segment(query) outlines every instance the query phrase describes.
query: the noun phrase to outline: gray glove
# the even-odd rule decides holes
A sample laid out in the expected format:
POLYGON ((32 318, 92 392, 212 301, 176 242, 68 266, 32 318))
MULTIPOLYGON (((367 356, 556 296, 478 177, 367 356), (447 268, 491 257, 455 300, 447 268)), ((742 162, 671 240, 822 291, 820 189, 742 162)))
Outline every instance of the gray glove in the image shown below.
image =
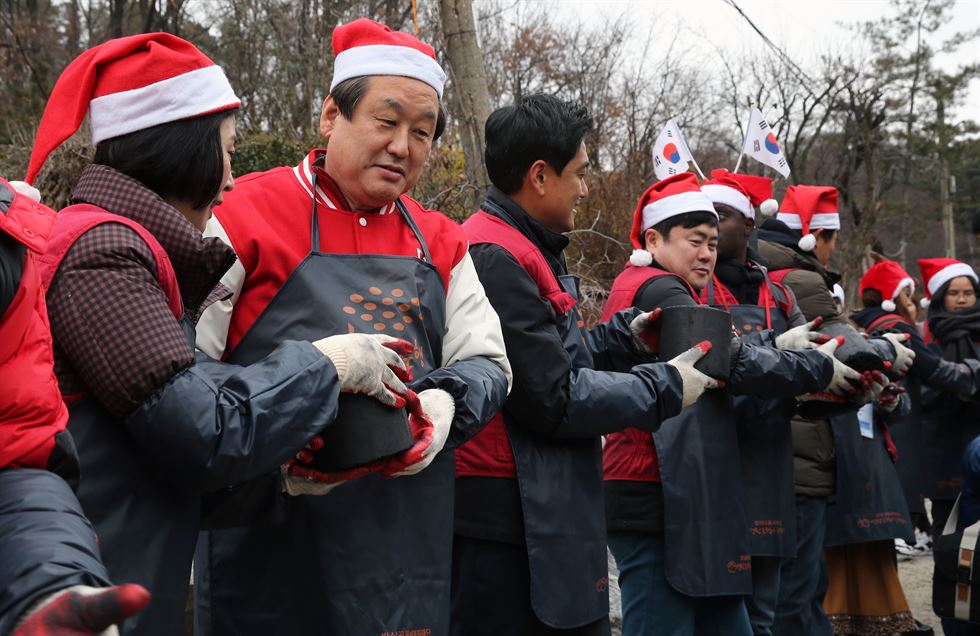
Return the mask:
POLYGON ((711 342, 704 341, 665 363, 676 368, 681 376, 683 397, 682 398, 682 407, 686 408, 695 402, 708 389, 720 388, 721 384, 716 380, 696 369, 693 365, 711 350, 711 342))
POLYGON ((404 342, 390 336, 378 334, 359 334, 355 333, 331 336, 311 343, 326 356, 330 358, 336 368, 343 392, 366 394, 389 406, 404 406, 404 395, 408 390, 394 370, 398 370, 402 377, 408 377, 408 371, 402 358, 393 349, 383 346, 387 343, 399 343, 404 342))
POLYGON ((825 390, 839 397, 846 398, 851 398, 857 389, 856 385, 862 381, 862 375, 853 369, 847 366, 835 357, 834 353, 843 341, 843 336, 837 336, 816 349, 833 360, 834 372, 831 381, 825 390))
POLYGON ((813 330, 822 323, 823 318, 818 316, 814 320, 802 325, 792 328, 776 337, 775 340, 776 347, 782 350, 794 350, 816 348, 817 346, 814 341, 820 339, 823 335, 813 330))

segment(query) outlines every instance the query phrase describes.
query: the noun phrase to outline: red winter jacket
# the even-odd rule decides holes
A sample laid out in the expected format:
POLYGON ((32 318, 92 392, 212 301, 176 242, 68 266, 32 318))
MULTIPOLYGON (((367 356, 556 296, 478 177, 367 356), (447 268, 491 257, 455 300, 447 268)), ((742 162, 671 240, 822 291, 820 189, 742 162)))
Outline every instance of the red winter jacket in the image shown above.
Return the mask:
POLYGON ((0 179, 0 230, 27 248, 23 271, 16 294, 0 321, 0 376, 3 380, 3 389, 0 393, 0 469, 18 467, 45 468, 55 444, 55 435, 65 429, 68 413, 60 394, 53 370, 52 343, 42 284, 35 259, 43 252, 55 218, 53 211, 25 196, 15 194, 6 182, 0 179))

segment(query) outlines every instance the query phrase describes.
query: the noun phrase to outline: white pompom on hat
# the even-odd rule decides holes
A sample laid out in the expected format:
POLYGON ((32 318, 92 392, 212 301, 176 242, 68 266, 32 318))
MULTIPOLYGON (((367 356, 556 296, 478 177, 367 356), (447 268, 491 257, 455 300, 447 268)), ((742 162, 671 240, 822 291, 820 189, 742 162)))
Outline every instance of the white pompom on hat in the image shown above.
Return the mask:
POLYGON ((827 186, 791 185, 787 189, 776 218, 791 229, 800 230, 803 236, 798 242, 799 249, 809 252, 813 250, 817 240, 810 230, 817 229, 840 230, 840 221, 838 211, 838 193, 836 188, 827 186))

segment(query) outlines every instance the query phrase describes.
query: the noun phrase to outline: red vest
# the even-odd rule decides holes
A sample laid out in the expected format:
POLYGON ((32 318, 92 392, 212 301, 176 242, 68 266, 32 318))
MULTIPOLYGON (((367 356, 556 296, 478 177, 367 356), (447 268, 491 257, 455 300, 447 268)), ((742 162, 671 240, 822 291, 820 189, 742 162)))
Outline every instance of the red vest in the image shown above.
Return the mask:
MULTIPOLYGON (((551 304, 557 314, 564 314, 576 305, 575 299, 562 290, 551 269, 540 250, 518 230, 499 218, 479 210, 463 224, 463 230, 472 245, 489 243, 500 246, 513 256, 537 284, 541 296, 551 304)), ((516 478, 516 471, 513 454, 501 412, 498 412, 482 431, 456 450, 456 477, 471 476, 516 478)))
POLYGON ((60 396, 53 370, 53 354, 49 323, 44 298, 44 290, 35 258, 42 253, 55 220, 55 213, 25 196, 17 195, 6 214, 0 212, 0 229, 27 248, 22 276, 14 298, 0 321, 0 376, 3 380, 3 389, 0 393, 0 469, 16 467, 45 468, 54 445, 54 436, 65 428, 68 417, 67 409, 60 396))
MULTIPOLYGON (((660 469, 652 434, 635 428, 628 428, 620 432, 607 435, 603 451, 603 461, 604 479, 649 482, 661 482, 660 469)), ((606 321, 617 312, 634 306, 635 297, 642 286, 652 278, 663 276, 673 276, 682 281, 696 301, 700 302, 694 288, 683 278, 667 271, 649 266, 640 267, 628 264, 625 269, 615 280, 604 308, 601 320, 606 321)))
MULTIPOLYGON (((311 251, 312 184, 302 169, 319 150, 314 150, 298 168, 278 168, 262 173, 255 173, 236 179, 235 189, 225 194, 223 202, 214 212, 247 274, 239 296, 235 300, 224 356, 230 354, 269 304, 298 265, 311 251)), ((348 211, 328 196, 318 198, 317 210, 320 234, 319 250, 334 254, 380 254, 421 257, 419 241, 397 210, 388 214, 348 211)), ((451 270, 466 256, 467 244, 459 225, 440 213, 426 209, 409 197, 402 195, 401 199, 427 242, 432 260, 447 289, 451 270)), ((320 191, 326 186, 325 177, 321 177, 317 187, 320 191)))
MULTIPOLYGON (((80 204, 68 207, 58 213, 46 250, 37 262, 45 289, 50 286, 64 258, 78 239, 87 232, 99 225, 107 223, 118 223, 132 229, 147 245, 155 258, 158 283, 168 299, 169 307, 178 321, 184 314, 177 279, 169 258, 164 249, 149 231, 135 221, 92 205, 80 204)), ((66 402, 70 405, 82 398, 84 394, 63 395, 66 402)))

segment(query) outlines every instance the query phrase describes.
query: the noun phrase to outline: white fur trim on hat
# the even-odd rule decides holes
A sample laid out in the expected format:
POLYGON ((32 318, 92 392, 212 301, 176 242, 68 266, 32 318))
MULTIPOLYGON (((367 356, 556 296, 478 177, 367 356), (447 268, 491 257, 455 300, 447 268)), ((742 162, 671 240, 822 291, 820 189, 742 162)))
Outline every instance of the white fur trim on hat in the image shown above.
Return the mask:
POLYGON ((630 256, 630 263, 635 266, 642 267, 651 265, 653 260, 652 255, 647 250, 641 249, 634 249, 630 256))
POLYGON ((717 213, 714 209, 711 199, 701 191, 687 191, 664 197, 645 206, 642 211, 642 227, 644 231, 671 217, 686 213, 703 211, 713 213, 717 218, 717 213))
POLYGON ((964 263, 954 263, 940 270, 930 278, 927 285, 930 295, 934 295, 942 286, 956 277, 965 276, 971 279, 975 282, 980 282, 976 273, 973 268, 964 263))
POLYGON ((356 46, 343 51, 335 57, 334 72, 330 88, 331 92, 340 82, 353 78, 365 76, 387 75, 409 77, 423 82, 434 88, 441 101, 446 80, 446 74, 437 61, 417 49, 407 46, 377 44, 373 45, 356 46))
POLYGON ((809 252, 813 250, 816 244, 816 240, 815 236, 811 233, 803 236, 798 242, 798 246, 801 250, 809 252))
POLYGON ((776 200, 771 198, 762 202, 759 207, 760 213, 765 217, 770 217, 774 215, 778 212, 779 205, 776 200))
POLYGON ((754 211, 748 198, 737 190, 728 186, 719 184, 707 184, 700 187, 702 192, 714 203, 726 205, 737 210, 745 217, 749 219, 754 219, 754 211))
MULTIPOLYGON (((812 216, 809 226, 811 230, 816 229, 826 229, 839 230, 841 226, 839 214, 833 213, 819 213, 812 216)), ((791 229, 802 229, 802 222, 799 214, 792 212, 781 211, 776 215, 777 220, 781 221, 791 229)))
POLYGON ((109 94, 93 99, 89 106, 93 146, 105 140, 162 124, 204 115, 232 108, 238 107, 240 103, 221 67, 212 65, 181 74, 137 89, 109 94))

